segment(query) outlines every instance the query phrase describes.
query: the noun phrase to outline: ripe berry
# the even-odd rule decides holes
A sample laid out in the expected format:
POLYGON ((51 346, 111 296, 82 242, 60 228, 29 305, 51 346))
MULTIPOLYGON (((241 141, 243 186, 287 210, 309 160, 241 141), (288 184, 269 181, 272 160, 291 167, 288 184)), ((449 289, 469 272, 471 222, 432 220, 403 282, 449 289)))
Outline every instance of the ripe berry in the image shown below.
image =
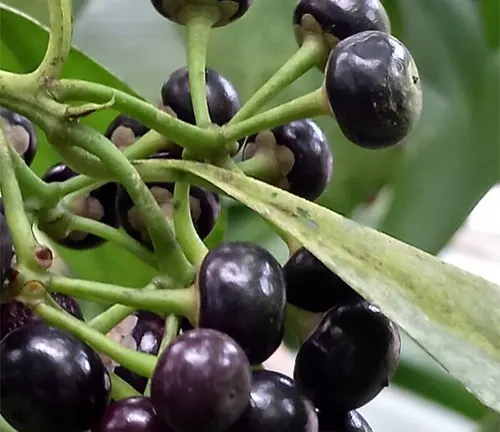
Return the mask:
MULTIPOLYGON (((147 311, 137 311, 123 320, 108 333, 108 336, 128 347, 143 353, 157 355, 163 335, 164 327, 164 319, 158 315, 147 311)), ((144 393, 147 383, 147 378, 141 376, 127 369, 110 359, 106 358, 106 362, 108 362, 108 369, 126 381, 140 393, 144 393)))
POLYGON ((346 413, 329 412, 325 414, 321 412, 318 413, 319 427, 319 432, 373 432, 372 429, 364 417, 356 410, 353 410, 346 413))
POLYGON ((333 272, 311 253, 306 249, 302 247, 295 252, 289 259, 283 268, 287 290, 287 302, 302 309, 312 312, 325 312, 336 306, 341 306, 350 303, 363 301, 363 298, 337 275, 333 272))
POLYGON ((196 0, 186 0, 181 2, 174 0, 151 0, 152 5, 159 14, 172 21, 181 24, 185 24, 185 19, 182 14, 183 7, 187 5, 214 5, 218 6, 221 16, 219 20, 214 25, 214 27, 219 27, 224 26, 238 19, 245 14, 251 5, 253 0, 234 0, 229 2, 221 0, 213 0, 206 2, 200 2, 196 0))
POLYGON ((388 33, 391 31, 389 18, 380 0, 299 0, 295 8, 293 17, 294 29, 297 41, 301 45, 306 34, 311 33, 323 38, 332 49, 341 40, 358 33, 370 30, 376 30, 388 33))
MULTIPOLYGON (((211 68, 207 68, 205 72, 207 100, 208 107, 212 123, 221 126, 229 122, 231 119, 241 107, 241 103, 235 88, 227 79, 211 68)), ((161 90, 162 102, 166 109, 170 108, 177 116, 182 121, 192 124, 196 124, 191 98, 188 70, 186 66, 173 72, 166 83, 163 85, 161 90)))
POLYGON ((259 364, 268 359, 281 343, 284 332, 284 322, 286 303, 286 289, 281 266, 268 251, 254 244, 243 242, 227 242, 209 251, 200 267, 198 280, 200 295, 199 327, 213 328, 228 334, 242 347, 252 364, 259 364))
POLYGON ((93 428, 91 432, 173 432, 159 417, 155 411, 151 399, 147 397, 132 397, 111 403, 108 407, 98 426, 93 428))
POLYGON ((14 257, 13 245, 11 233, 4 215, 0 213, 0 288, 2 287, 5 280, 7 276, 8 270, 10 269, 13 257, 14 257))
POLYGON ((330 55, 325 72, 324 88, 333 114, 336 118, 340 128, 348 140, 362 147, 369 148, 381 148, 395 145, 408 135, 418 120, 422 106, 422 98, 421 85, 418 71, 410 52, 399 40, 388 34, 376 31, 369 31, 354 35, 340 42, 330 55))
MULTIPOLYGON (((71 211, 77 215, 93 219, 113 227, 117 227, 117 219, 114 207, 117 186, 113 183, 108 183, 92 191, 87 195, 82 195, 71 202, 71 211)), ((83 232, 74 232, 69 233, 64 239, 55 239, 56 242, 68 248, 75 249, 90 249, 102 245, 106 241, 97 236, 83 232)), ((56 182, 63 182, 77 175, 77 173, 72 170, 67 166, 61 163, 55 165, 49 169, 43 177, 43 180, 49 183, 56 182)))
POLYGON ((105 136, 109 139, 121 150, 123 150, 131 145, 139 138, 147 133, 150 129, 133 118, 123 114, 120 114, 112 121, 105 132, 105 136))
POLYGON ((274 158, 279 165, 278 169, 280 178, 274 179, 274 183, 294 194, 312 201, 318 198, 328 185, 332 177, 333 155, 326 136, 316 123, 307 119, 292 122, 286 125, 277 127, 268 132, 257 134, 247 140, 243 154, 243 159, 248 159, 262 152, 274 158))
MULTIPOLYGON (((221 208, 219 197, 213 193, 197 187, 190 187, 190 203, 191 213, 196 230, 199 236, 203 239, 209 234, 215 225, 219 216, 221 208)), ((120 186, 117 191, 115 209, 119 223, 130 236, 147 246, 152 247, 151 241, 145 225, 141 216, 130 197, 124 188, 120 186)), ((173 198, 174 188, 174 183, 149 183, 148 186, 165 214, 166 218, 172 220, 175 203, 173 198)))
POLYGON ((165 350, 160 356, 152 378, 151 396, 156 412, 172 429, 187 432, 222 432, 235 422, 242 414, 247 404, 251 386, 251 368, 245 353, 234 340, 225 334, 212 329, 194 329, 178 336, 165 350))
MULTIPOLYGON (((42 319, 27 306, 24 303, 14 300, 0 305, 0 339, 3 339, 5 336, 18 328, 28 325, 36 324, 42 322, 42 319)), ((50 293, 53 298, 66 312, 83 321, 84 318, 80 306, 74 298, 60 293, 50 293)))
POLYGON ((37 152, 37 138, 34 126, 30 120, 23 116, 3 107, 0 107, 0 116, 7 121, 4 130, 10 142, 19 155, 21 155, 27 165, 30 166, 37 152))
POLYGON ((242 416, 227 432, 318 432, 317 416, 312 405, 299 391, 292 379, 280 373, 266 370, 254 370, 252 374, 252 382, 249 405, 242 416))
POLYGON ((333 308, 325 316, 315 331, 299 349, 295 362, 294 377, 302 391, 310 398, 318 409, 324 411, 348 411, 359 407, 370 401, 388 384, 398 364, 400 352, 400 339, 397 327, 374 306, 363 302, 333 308))
POLYGON ((0 343, 0 413, 13 427, 23 432, 84 432, 94 426, 104 413, 109 400, 110 390, 110 379, 105 367, 98 355, 86 344, 61 330, 42 324, 36 324, 22 327, 7 335, 0 343))

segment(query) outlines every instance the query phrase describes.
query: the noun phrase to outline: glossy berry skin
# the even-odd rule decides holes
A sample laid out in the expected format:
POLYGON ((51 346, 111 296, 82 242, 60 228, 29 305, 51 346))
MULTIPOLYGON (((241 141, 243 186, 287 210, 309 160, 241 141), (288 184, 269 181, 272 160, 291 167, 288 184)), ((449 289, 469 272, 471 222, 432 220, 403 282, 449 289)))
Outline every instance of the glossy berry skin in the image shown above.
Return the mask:
POLYGON ((284 332, 284 320, 286 304, 286 289, 281 266, 269 252, 260 246, 245 242, 227 242, 209 251, 200 267, 198 281, 200 293, 199 327, 212 328, 228 334, 242 347, 252 364, 259 364, 266 360, 280 345, 284 332))
POLYGON ((36 324, 21 327, 4 338, 0 344, 0 362, 2 366, 0 373, 0 412, 13 427, 22 432, 85 432, 95 425, 105 412, 110 396, 110 380, 108 372, 98 355, 86 344, 63 331, 43 324, 36 324))
POLYGON ((311 253, 303 247, 295 252, 283 267, 287 290, 287 302, 295 306, 308 311, 317 313, 321 312, 325 312, 334 307, 363 301, 363 298, 337 275, 333 272, 311 253))
POLYGON ((7 223, 6 217, 0 213, 0 289, 3 285, 3 284, 7 277, 7 274, 11 266, 12 260, 14 255, 13 248, 13 243, 11 233, 7 223))
POLYGON ((121 150, 123 150, 131 145, 139 138, 147 133, 150 129, 135 119, 124 114, 119 114, 110 124, 105 132, 105 136, 109 139, 121 150))
MULTIPOLYGON (((111 338, 120 342, 130 348, 143 353, 148 354, 157 355, 163 335, 164 327, 164 319, 158 315, 148 311, 137 311, 125 319, 108 334, 111 338)), ((126 381, 140 393, 144 393, 147 383, 147 378, 141 376, 117 364, 111 371, 126 381)))
POLYGON ((94 427, 91 432, 175 432, 167 426, 157 415, 154 409, 151 399, 147 397, 131 397, 110 404, 98 426, 94 427))
POLYGON ((272 135, 258 134, 248 139, 243 154, 243 159, 249 159, 257 153, 263 151, 274 151, 274 155, 280 165, 280 170, 284 176, 277 181, 278 185, 292 193, 306 199, 314 201, 321 195, 331 181, 333 169, 333 155, 328 141, 324 133, 315 122, 305 118, 305 120, 298 120, 271 130, 272 135))
POLYGON ((303 396, 290 378, 280 373, 266 370, 254 370, 252 374, 252 384, 249 405, 240 419, 226 432, 318 432, 317 416, 311 403, 303 396))
MULTIPOLYGON (((71 205, 71 210, 77 214, 84 217, 88 217, 110 226, 116 227, 118 223, 114 206, 115 199, 116 195, 117 185, 113 183, 108 183, 77 199, 71 205)), ((100 237, 90 234, 72 232, 65 239, 53 239, 58 243, 68 248, 77 250, 95 248, 106 242, 100 237)), ((51 167, 41 179, 49 183, 58 182, 63 182, 77 175, 73 170, 64 164, 60 163, 51 167)))
POLYGON ((31 121, 25 117, 3 107, 0 107, 0 115, 8 124, 5 128, 6 135, 10 142, 14 147, 17 152, 24 160, 27 165, 30 166, 36 154, 38 143, 35 129, 31 121))
MULTIPOLYGON (((202 4, 214 5, 218 6, 221 16, 220 20, 215 23, 213 27, 219 27, 224 26, 238 19, 244 15, 252 4, 253 0, 213 0, 202 4)), ((187 5, 196 5, 201 3, 194 0, 151 0, 152 5, 159 14, 172 21, 181 24, 185 24, 185 20, 182 15, 182 8, 187 5)))
MULTIPOLYGON (((215 225, 220 214, 221 208, 221 204, 218 195, 200 188, 192 186, 190 187, 191 209, 194 225, 199 236, 203 239, 209 234, 215 225)), ((119 185, 116 197, 115 210, 120 226, 132 237, 146 246, 152 249, 152 244, 146 229, 142 222, 142 218, 138 213, 131 198, 123 187, 119 185)), ((173 198, 174 188, 174 183, 148 183, 147 185, 164 211, 167 218, 172 218, 174 202, 173 198)))
POLYGON ((223 432, 241 416, 247 405, 251 383, 251 368, 245 353, 234 340, 225 334, 211 329, 195 329, 180 335, 167 347, 160 357, 152 377, 151 396, 156 412, 172 429, 184 432, 223 432))
POLYGON ((318 409, 324 411, 348 411, 362 406, 374 398, 382 389, 388 385, 398 365, 400 352, 400 338, 398 328, 374 306, 365 302, 333 308, 327 313, 315 331, 300 347, 295 361, 294 378, 305 395, 309 397, 318 409))
POLYGON ((330 48, 334 48, 339 41, 358 33, 373 30, 389 33, 391 32, 390 20, 385 9, 379 0, 299 0, 294 10, 293 19, 295 33, 298 43, 302 44, 306 33, 313 33, 324 37, 330 48))
MULTIPOLYGON (((212 123, 221 126, 229 122, 231 119, 241 107, 241 103, 235 88, 227 79, 211 68, 207 68, 205 74, 207 98, 208 107, 212 123)), ((173 72, 166 83, 162 86, 161 93, 163 106, 170 108, 177 116, 182 121, 192 124, 196 124, 191 98, 188 70, 186 66, 173 72)))
POLYGON ((413 128, 420 116, 422 105, 422 93, 418 70, 408 49, 399 40, 383 32, 371 31, 357 34, 340 42, 330 55, 325 72, 324 89, 332 111, 343 133, 348 140, 361 147, 374 149, 392 146, 403 140, 413 128))
MULTIPOLYGON (((0 305, 0 339, 3 339, 7 335, 18 328, 28 325, 42 323, 42 319, 27 306, 21 302, 16 300, 14 300, 0 305)), ((67 312, 76 318, 83 321, 84 318, 80 306, 74 298, 60 293, 51 293, 51 295, 56 302, 67 312)))
POLYGON ((319 425, 319 432, 373 432, 372 429, 364 417, 356 410, 353 410, 346 413, 330 413, 324 414, 320 412, 318 415, 319 425))

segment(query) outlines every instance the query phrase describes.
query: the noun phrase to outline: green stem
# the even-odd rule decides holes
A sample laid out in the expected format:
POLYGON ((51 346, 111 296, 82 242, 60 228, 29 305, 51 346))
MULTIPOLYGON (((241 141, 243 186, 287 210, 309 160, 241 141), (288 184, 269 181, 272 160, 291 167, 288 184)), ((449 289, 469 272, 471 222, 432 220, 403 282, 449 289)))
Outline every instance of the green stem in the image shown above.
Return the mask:
POLYGON ((33 234, 31 225, 25 212, 23 200, 13 165, 9 148, 11 147, 3 130, 1 121, 0 124, 0 181, 1 193, 5 209, 5 214, 9 228, 11 232, 13 243, 16 254, 17 262, 35 271, 39 269, 35 254, 38 244, 33 234))
POLYGON ((17 432, 16 429, 14 429, 0 414, 0 431, 5 432, 17 432))
POLYGON ((244 174, 253 178, 271 183, 280 178, 281 174, 279 170, 279 167, 273 152, 259 151, 252 157, 237 164, 239 168, 244 174))
POLYGON ((114 373, 110 373, 111 383, 111 396, 114 401, 118 401, 126 398, 143 396, 138 392, 131 386, 125 381, 114 373))
POLYGON ((32 306, 33 310, 46 322, 69 332, 78 338, 85 341, 97 351, 111 358, 119 363, 124 367, 131 370, 144 377, 151 377, 155 367, 157 360, 155 356, 142 353, 132 350, 89 327, 84 323, 70 315, 43 303, 39 303, 32 306))
POLYGON ((322 89, 320 88, 310 93, 238 123, 222 127, 223 134, 227 142, 232 142, 259 132, 264 130, 268 130, 295 120, 325 115, 330 115, 328 104, 324 99, 322 89))
POLYGON ((94 220, 74 215, 71 215, 68 221, 68 228, 72 231, 83 231, 95 235, 112 242, 124 249, 153 268, 158 268, 158 263, 154 255, 147 249, 138 242, 126 234, 112 227, 94 220))
POLYGON ((156 290, 131 288, 85 280, 67 278, 62 276, 53 276, 48 284, 47 289, 51 292, 58 292, 87 300, 108 303, 118 303, 124 305, 155 312, 160 314, 173 313, 190 318, 196 317, 198 310, 198 292, 193 288, 188 288, 169 290, 156 290))
POLYGON ((237 123, 248 118, 258 112, 264 105, 285 88, 290 85, 309 70, 316 64, 326 58, 328 54, 328 50, 322 40, 311 34, 304 41, 299 49, 264 85, 257 90, 229 122, 230 125, 237 123))
POLYGON ((159 110, 150 104, 126 93, 106 86, 90 82, 74 80, 62 80, 53 84, 51 91, 59 101, 82 100, 87 100, 98 103, 103 103, 115 98, 113 107, 123 113, 133 117, 148 127, 160 133, 170 140, 198 154, 206 154, 224 152, 226 144, 222 142, 220 133, 214 129, 203 129, 177 119, 159 110))
POLYGON ((72 23, 72 0, 49 0, 50 33, 48 46, 44 57, 41 63, 33 74, 44 80, 59 78, 63 68, 64 63, 69 55, 71 47, 73 26, 72 23))

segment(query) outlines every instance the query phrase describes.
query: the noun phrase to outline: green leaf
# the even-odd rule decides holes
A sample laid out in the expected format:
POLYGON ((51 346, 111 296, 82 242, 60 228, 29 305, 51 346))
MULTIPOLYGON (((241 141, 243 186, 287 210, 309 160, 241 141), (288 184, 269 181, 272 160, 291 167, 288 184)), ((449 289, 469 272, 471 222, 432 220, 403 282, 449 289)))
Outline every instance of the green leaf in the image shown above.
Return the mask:
POLYGON ((465 272, 426 253, 370 228, 364 227, 325 208, 263 183, 229 171, 197 163, 182 161, 169 161, 164 163, 166 169, 193 174, 199 178, 210 183, 231 197, 241 202, 281 229, 291 234, 364 297, 377 305, 452 375, 459 380, 484 403, 493 409, 500 410, 500 315, 496 313, 500 300, 500 287, 477 276, 465 272))
MULTIPOLYGON (((58 252, 71 268, 74 273, 82 277, 99 281, 134 286, 142 286, 148 281, 154 273, 151 269, 123 250, 111 244, 107 244, 101 247, 87 251, 74 252, 62 247, 57 248, 58 252)), ((48 39, 48 31, 32 19, 5 6, 0 4, 0 67, 5 70, 21 73, 30 72, 36 68, 44 55, 48 39)), ((133 93, 125 84, 91 59, 76 49, 72 49, 71 53, 65 66, 63 76, 69 78, 79 78, 93 81, 133 93)), ((38 130, 39 149, 32 167, 37 174, 41 175, 52 165, 61 160, 48 143, 43 133, 38 130)), ((83 121, 100 131, 104 131, 117 113, 111 110, 106 110, 94 114, 83 121)))
MULTIPOLYGON (((22 12, 23 12, 41 22, 48 25, 48 7, 47 0, 2 0, 2 3, 17 9, 22 12)), ((73 11, 74 15, 77 15, 79 11, 84 5, 86 0, 73 0, 73 11)))
POLYGON ((481 424, 480 428, 478 432, 498 432, 500 429, 500 414, 495 412, 490 412, 483 420, 481 424))

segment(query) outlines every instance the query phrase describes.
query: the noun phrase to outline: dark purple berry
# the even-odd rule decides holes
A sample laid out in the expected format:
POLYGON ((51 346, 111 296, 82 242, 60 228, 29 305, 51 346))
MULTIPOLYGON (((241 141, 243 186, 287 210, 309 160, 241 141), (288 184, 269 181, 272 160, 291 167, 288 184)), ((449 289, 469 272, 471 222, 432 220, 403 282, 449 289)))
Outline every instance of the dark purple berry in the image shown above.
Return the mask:
POLYGON ((5 210, 3 201, 1 197, 0 198, 0 214, 4 216, 5 216, 5 210))
POLYGON ((155 412, 151 399, 147 397, 132 397, 112 403, 107 409, 99 425, 93 428, 91 432, 175 432, 165 424, 155 412))
POLYGON ((260 155, 274 159, 278 165, 278 177, 271 179, 273 183, 294 194, 312 201, 316 200, 327 187, 332 177, 333 163, 333 155, 326 136, 316 123, 307 119, 293 122, 253 136, 247 140, 243 154, 243 159, 248 159, 260 155))
POLYGON ((42 324, 36 324, 18 328, 3 339, 0 344, 0 414, 16 429, 23 432, 85 432, 94 426, 104 414, 110 398, 110 377, 99 356, 86 344, 64 331, 42 324))
POLYGON ((295 252, 289 259, 283 268, 287 290, 287 302, 302 309, 312 312, 325 312, 334 307, 356 302, 363 301, 363 298, 337 275, 333 272, 311 253, 306 249, 302 247, 295 252))
MULTIPOLYGON (((158 315, 147 311, 137 311, 123 320, 112 331, 108 333, 108 336, 130 348, 143 353, 157 355, 159 350, 164 330, 164 319, 158 315)), ((111 361, 107 368, 126 381, 140 393, 144 393, 147 383, 147 378, 141 376, 131 371, 116 363, 111 361)))
POLYGON ((400 352, 400 338, 398 329, 376 306, 364 302, 332 308, 325 316, 315 331, 299 349, 295 362, 294 377, 301 390, 308 396, 319 410, 326 411, 345 412, 362 406, 374 398, 382 389, 388 385, 398 365, 400 352))
MULTIPOLYGON (((190 189, 190 197, 191 213, 196 230, 199 236, 203 239, 209 234, 215 225, 219 216, 221 208, 220 198, 216 194, 197 187, 192 186, 190 189)), ((117 191, 115 207, 119 223, 128 234, 138 241, 151 248, 152 246, 147 229, 139 212, 132 200, 124 188, 120 186, 117 191)), ((160 206, 164 212, 166 218, 172 219, 175 205, 173 197, 174 191, 174 183, 149 183, 148 186, 160 206)))
POLYGON ((319 428, 319 432, 373 432, 365 418, 357 411, 353 410, 346 413, 328 412, 326 413, 318 412, 319 428))
MULTIPOLYGON (((113 183, 108 183, 86 194, 82 195, 75 199, 70 204, 70 210, 78 216, 86 217, 103 223, 113 227, 117 227, 117 219, 114 204, 116 195, 117 185, 113 183)), ((83 232, 74 231, 69 233, 65 238, 61 239, 54 238, 54 241, 68 248, 75 249, 90 249, 102 245, 106 241, 95 235, 83 232)), ((49 183, 58 182, 63 182, 77 175, 77 173, 72 170, 67 166, 61 163, 55 165, 49 169, 43 177, 43 180, 49 183)))
POLYGON ((7 277, 8 272, 11 267, 13 256, 14 258, 13 243, 11 233, 7 223, 6 217, 0 213, 0 288, 2 287, 7 277))
POLYGON ((248 402, 251 382, 251 367, 245 354, 239 345, 227 335, 212 329, 195 329, 179 335, 160 356, 152 378, 151 397, 156 411, 161 418, 176 431, 189 432, 223 432, 242 415, 248 402))
POLYGON ((185 18, 183 15, 183 7, 187 5, 194 6, 201 4, 218 6, 221 17, 214 25, 214 27, 219 27, 224 26, 238 19, 244 15, 252 4, 253 0, 233 0, 229 1, 225 0, 212 0, 209 2, 201 3, 194 0, 185 0, 181 1, 171 0, 151 0, 152 5, 159 14, 172 21, 181 24, 185 24, 185 18))
POLYGON ((21 157, 22 157, 27 165, 30 166, 37 152, 37 137, 35 129, 31 121, 25 117, 3 107, 0 107, 0 117, 7 121, 4 127, 4 131, 10 143, 21 157))
MULTIPOLYGON (((18 328, 28 325, 36 324, 42 322, 42 319, 27 306, 21 302, 16 300, 0 304, 0 339, 3 339, 7 335, 18 328)), ((51 295, 54 299, 66 312, 83 321, 83 315, 80 307, 75 299, 64 294, 58 293, 51 293, 51 295)))
POLYGON ((336 118, 340 128, 347 139, 360 147, 369 148, 382 148, 394 145, 401 141, 410 133, 420 116, 422 105, 422 94, 419 73, 410 52, 400 41, 388 34, 377 31, 369 31, 354 35, 340 42, 330 55, 325 72, 324 88, 332 113, 336 118))
POLYGON ((240 419, 226 432, 318 432, 318 427, 317 417, 313 406, 299 391, 292 379, 280 373, 266 370, 254 370, 252 374, 252 382, 249 405, 240 419))
POLYGON ((121 150, 123 150, 132 144, 139 138, 146 134, 150 129, 138 121, 133 118, 123 114, 120 114, 112 121, 105 132, 105 136, 109 139, 121 150))
POLYGON ((299 0, 294 10, 293 19, 295 33, 297 41, 301 45, 307 34, 313 34, 324 39, 330 48, 334 48, 339 41, 363 31, 374 30, 390 33, 391 29, 389 18, 380 0, 299 0))
POLYGON ((257 245, 244 242, 227 242, 209 251, 200 267, 198 280, 200 295, 199 327, 212 328, 228 334, 242 347, 252 364, 260 364, 271 356, 281 343, 284 332, 284 320, 286 304, 286 289, 281 266, 268 251, 257 245))

